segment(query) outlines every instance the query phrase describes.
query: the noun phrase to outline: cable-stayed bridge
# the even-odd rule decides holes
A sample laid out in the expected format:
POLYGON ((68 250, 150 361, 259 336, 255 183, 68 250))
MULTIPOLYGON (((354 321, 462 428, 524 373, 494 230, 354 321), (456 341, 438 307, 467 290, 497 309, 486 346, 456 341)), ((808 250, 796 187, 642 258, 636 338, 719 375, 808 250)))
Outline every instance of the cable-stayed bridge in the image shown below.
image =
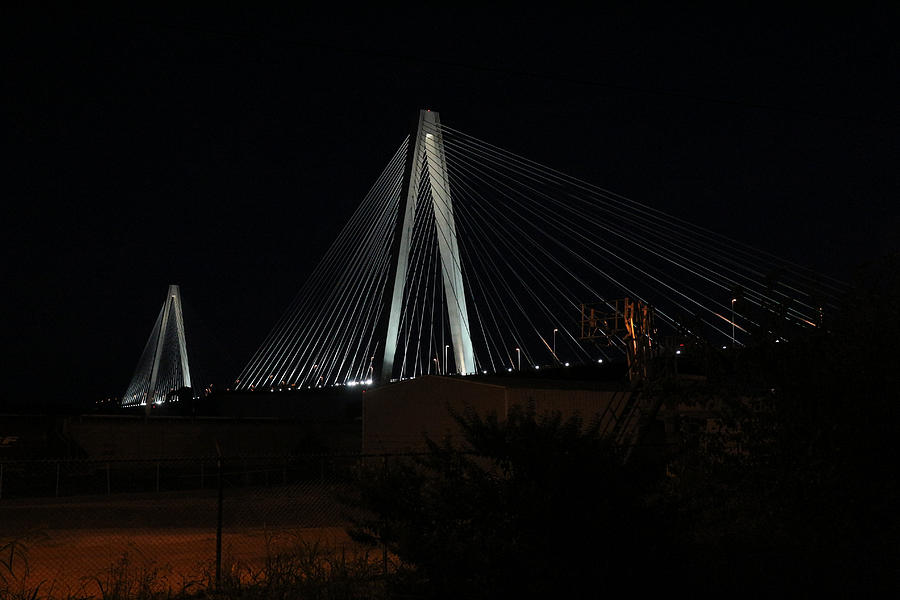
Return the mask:
POLYGON ((840 282, 533 161, 441 123, 438 113, 422 110, 412 134, 404 139, 318 266, 234 383, 238 389, 303 388, 366 384, 433 374, 468 374, 526 370, 623 358, 640 343, 664 347, 667 339, 699 337, 723 347, 741 347, 753 334, 787 342, 791 328, 820 326, 823 312, 835 307, 846 286, 840 282), (624 313, 620 298, 654 316, 635 330, 635 313, 624 313))

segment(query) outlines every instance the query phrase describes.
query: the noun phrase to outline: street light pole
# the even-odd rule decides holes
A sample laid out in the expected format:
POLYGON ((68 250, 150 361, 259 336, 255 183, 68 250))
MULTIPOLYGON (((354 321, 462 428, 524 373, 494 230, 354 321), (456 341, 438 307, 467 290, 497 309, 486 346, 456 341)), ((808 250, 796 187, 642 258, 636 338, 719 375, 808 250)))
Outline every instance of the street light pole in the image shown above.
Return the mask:
POLYGON ((553 352, 554 360, 558 363, 558 359, 556 353, 556 336, 558 329, 554 327, 553 334, 553 352))
POLYGON ((733 298, 731 302, 732 314, 732 346, 734 349, 735 345, 735 303, 737 299, 733 298))
POLYGON ((517 353, 518 367, 517 367, 520 372, 521 370, 521 353, 520 348, 517 347, 516 349, 517 353))

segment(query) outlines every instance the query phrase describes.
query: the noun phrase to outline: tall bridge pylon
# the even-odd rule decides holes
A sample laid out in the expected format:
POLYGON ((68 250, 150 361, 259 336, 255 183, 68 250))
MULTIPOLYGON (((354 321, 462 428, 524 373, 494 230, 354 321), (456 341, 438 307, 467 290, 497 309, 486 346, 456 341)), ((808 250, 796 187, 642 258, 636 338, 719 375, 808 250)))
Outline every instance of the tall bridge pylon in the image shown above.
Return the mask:
POLYGON ((454 357, 458 372, 462 374, 474 373, 476 369, 467 308, 450 186, 439 116, 437 112, 424 109, 419 112, 418 121, 412 137, 413 142, 407 146, 406 163, 394 238, 392 273, 388 279, 394 283, 385 291, 391 295, 380 380, 387 383, 391 378, 397 351, 397 346, 410 251, 410 244, 418 210, 433 210, 439 250, 441 269, 454 357), (426 196, 421 194, 423 186, 429 186, 431 206, 417 206, 419 199, 426 196))
POLYGON ((138 363, 137 367, 123 399, 123 406, 145 406, 148 414, 152 405, 166 402, 174 393, 183 388, 191 388, 192 384, 186 343, 184 322, 179 285, 170 285, 167 295, 138 363))

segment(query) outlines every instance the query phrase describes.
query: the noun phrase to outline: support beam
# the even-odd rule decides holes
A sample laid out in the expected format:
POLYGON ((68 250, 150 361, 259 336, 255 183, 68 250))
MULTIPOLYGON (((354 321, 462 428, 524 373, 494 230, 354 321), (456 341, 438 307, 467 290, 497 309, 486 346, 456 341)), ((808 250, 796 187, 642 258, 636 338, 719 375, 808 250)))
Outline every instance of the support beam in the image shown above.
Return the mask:
POLYGON ((182 308, 182 304, 180 296, 180 290, 178 285, 170 285, 169 290, 175 314, 179 351, 179 355, 181 362, 182 374, 184 387, 192 388, 191 378, 186 345, 185 332, 182 308))
POLYGON ((439 116, 436 112, 426 112, 424 122, 426 129, 424 138, 435 221, 441 261, 441 267, 456 367, 459 373, 468 374, 475 372, 474 354, 471 339, 453 208, 439 116))
POLYGON ((167 330, 173 296, 171 298, 171 285, 170 290, 164 305, 163 313, 158 334, 156 347, 154 352, 150 379, 144 402, 146 414, 150 415, 152 403, 155 399, 155 392, 159 370, 160 359, 165 342, 165 334, 167 330))
POLYGON ((392 376, 399 332, 399 325, 406 282, 410 241, 415 220, 416 204, 424 149, 418 142, 419 132, 422 128, 422 113, 420 113, 413 136, 407 146, 407 153, 397 217, 392 245, 391 266, 393 278, 389 272, 389 281, 393 280, 384 347, 383 357, 379 379, 381 383, 388 383, 392 376))
POLYGON ((187 352, 185 329, 179 285, 170 285, 159 316, 140 360, 134 376, 125 395, 125 406, 145 405, 145 413, 149 415, 153 402, 161 398, 157 387, 162 376, 171 378, 170 374, 160 373, 160 369, 176 369, 179 374, 178 381, 181 387, 192 387, 190 369, 187 352), (171 357, 173 351, 179 353, 177 367, 169 361, 163 361, 164 356, 171 357), (168 335, 171 326, 174 330, 176 348, 167 347, 172 344, 168 335))
POLYGON ((458 371, 464 374, 475 373, 474 354, 471 339, 449 182, 438 113, 422 109, 419 114, 414 134, 408 147, 403 186, 394 237, 393 256, 393 283, 380 378, 382 383, 389 382, 393 374, 406 281, 410 244, 422 182, 423 167, 427 164, 429 190, 432 198, 431 209, 435 211, 435 219, 454 355, 458 371))

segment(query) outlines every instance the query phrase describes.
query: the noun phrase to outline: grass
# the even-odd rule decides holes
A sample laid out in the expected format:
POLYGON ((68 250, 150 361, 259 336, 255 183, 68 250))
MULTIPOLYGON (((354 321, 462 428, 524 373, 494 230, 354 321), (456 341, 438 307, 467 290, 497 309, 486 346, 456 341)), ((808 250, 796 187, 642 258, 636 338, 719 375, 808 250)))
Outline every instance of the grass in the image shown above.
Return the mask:
POLYGON ((264 564, 258 567, 235 561, 228 561, 223 565, 222 576, 219 586, 209 585, 207 594, 212 598, 272 599, 291 598, 307 598, 321 600, 346 600, 385 597, 385 565, 381 557, 367 551, 347 553, 345 548, 338 549, 325 546, 319 542, 310 542, 297 535, 287 544, 276 545, 273 538, 267 538, 266 545, 267 550, 264 564))
POLYGON ((147 600, 304 599, 329 600, 375 599, 387 597, 386 574, 390 568, 380 553, 328 547, 318 542, 310 542, 297 535, 288 537, 287 543, 270 536, 266 537, 266 556, 263 564, 259 566, 228 558, 223 559, 220 581, 216 583, 215 566, 212 562, 205 565, 201 575, 195 580, 172 576, 170 570, 132 558, 127 552, 97 576, 85 578, 78 589, 56 589, 52 582, 28 583, 28 546, 22 541, 16 540, 0 543, 0 600, 147 600))
POLYGON ((80 595, 79 598, 98 598, 102 600, 157 600, 183 598, 189 598, 198 594, 202 589, 201 581, 191 581, 182 577, 180 581, 173 584, 165 570, 153 564, 148 565, 143 562, 136 564, 131 560, 126 552, 117 562, 109 566, 102 577, 94 577, 93 581, 100 595, 80 595))
POLYGON ((27 581, 29 572, 28 551, 27 541, 39 537, 38 532, 30 531, 17 538, 0 542, 0 600, 36 600, 47 596, 41 594, 42 588, 46 588, 46 582, 41 582, 36 585, 29 585, 27 581))

